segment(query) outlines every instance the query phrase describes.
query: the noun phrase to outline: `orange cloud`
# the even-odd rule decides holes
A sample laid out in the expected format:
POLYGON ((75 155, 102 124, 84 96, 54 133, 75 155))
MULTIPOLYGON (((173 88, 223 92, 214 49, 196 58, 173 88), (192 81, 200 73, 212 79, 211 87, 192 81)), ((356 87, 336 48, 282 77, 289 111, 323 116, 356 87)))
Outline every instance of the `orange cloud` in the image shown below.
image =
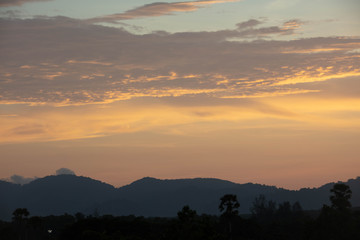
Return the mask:
MULTIPOLYGON (((156 98, 173 97, 177 97, 189 95, 208 94, 212 93, 223 92, 225 89, 197 89, 175 88, 165 88, 161 89, 149 88, 151 89, 139 90, 134 89, 130 92, 123 92, 114 90, 112 91, 108 91, 99 94, 95 92, 89 92, 85 90, 70 92, 60 92, 62 91, 49 92, 46 94, 53 96, 53 97, 63 99, 59 101, 50 101, 52 100, 41 101, 41 99, 34 99, 30 98, 25 101, 14 101, 0 100, 0 104, 10 105, 11 104, 23 104, 31 106, 37 106, 46 105, 59 107, 70 106, 95 105, 105 104, 137 98, 150 97, 156 98), (76 101, 77 98, 83 99, 80 101, 76 101)), ((86 78, 90 76, 84 76, 86 78)))
POLYGON ((317 82, 326 81, 332 79, 337 79, 351 77, 360 76, 360 69, 356 69, 344 72, 330 73, 329 72, 331 68, 329 69, 318 68, 316 73, 303 71, 298 72, 293 75, 295 76, 289 76, 291 77, 281 79, 277 82, 272 85, 285 85, 302 83, 306 83, 317 82))
POLYGON ((278 90, 270 92, 255 93, 253 94, 236 95, 222 96, 221 98, 229 99, 233 99, 252 98, 259 98, 276 97, 288 95, 300 94, 313 93, 320 92, 320 90, 314 90, 296 89, 286 89, 282 90, 278 90))
POLYGON ((295 50, 283 51, 282 53, 294 54, 295 53, 307 54, 318 53, 328 52, 339 51, 344 50, 341 48, 316 48, 314 49, 307 49, 295 50))
POLYGON ((64 75, 64 73, 62 72, 55 72, 57 73, 48 74, 43 76, 44 78, 50 80, 54 80, 54 78, 64 75))
MULTIPOLYGON (((281 26, 257 28, 261 22, 253 19, 239 23, 236 29, 211 32, 163 33, 154 33, 142 35, 131 34, 125 30, 91 25, 70 19, 53 18, 14 20, 4 19, 0 24, 3 31, 4 46, 0 66, 2 74, 0 104, 27 104, 33 106, 53 106, 60 107, 109 104, 114 102, 153 98, 165 102, 171 102, 175 97, 179 103, 192 101, 193 98, 206 96, 214 102, 248 99, 275 98, 281 96, 319 94, 327 90, 317 84, 309 84, 359 76, 360 70, 358 55, 347 53, 359 48, 359 38, 338 38, 334 37, 280 41, 227 41, 229 36, 251 37, 275 34, 290 33, 300 25, 298 20, 285 23, 288 27, 284 30, 281 26), (42 47, 50 42, 58 46, 49 55, 49 49, 42 47), (284 51, 307 52, 317 52, 320 54, 284 54, 284 51), (68 34, 56 35, 59 29, 65 29, 68 34), (30 28, 32 35, 27 35, 24 26, 30 28), (14 44, 17 40, 21 38, 21 44, 14 44), (343 51, 331 51, 335 49, 343 49, 343 51)), ((200 4, 216 3, 213 1, 191 1, 200 4)))
MULTIPOLYGON (((214 123, 221 122, 234 122, 265 117, 274 113, 268 110, 265 111, 260 107, 258 111, 255 104, 251 108, 245 107, 216 106, 200 107, 174 107, 150 103, 151 104, 138 105, 134 108, 127 104, 113 104, 109 105, 105 108, 94 106, 80 106, 64 108, 56 108, 46 111, 42 111, 43 106, 32 107, 32 110, 28 113, 10 117, 0 115, 0 122, 2 125, 0 132, 0 143, 12 142, 45 141, 52 141, 76 139, 100 137, 131 132, 150 131, 157 129, 160 131, 168 132, 172 129, 176 128, 177 125, 184 126, 188 125, 189 129, 183 129, 182 132, 195 131, 190 125, 202 122, 214 123)), ((180 94, 178 93, 170 92, 169 94, 180 94)))
MULTIPOLYGON (((134 132, 142 132, 153 131, 171 134, 193 134, 204 131, 213 131, 220 129, 224 130, 224 126, 228 126, 232 129, 247 129, 257 127, 260 121, 262 127, 274 127, 280 124, 288 128, 297 127, 304 129, 331 128, 359 130, 360 124, 359 119, 346 117, 345 113, 353 114, 355 112, 360 112, 360 99, 341 99, 337 98, 325 99, 314 96, 304 98, 301 94, 295 95, 280 94, 264 99, 260 98, 256 101, 239 104, 233 104, 206 106, 174 106, 161 104, 155 100, 145 100, 138 102, 121 102, 104 105, 90 105, 55 108, 51 108, 43 106, 19 106, 18 109, 27 109, 20 114, 7 114, 0 115, 0 123, 2 127, 0 131, 0 143, 18 142, 51 141, 92 138, 134 132)), ((170 92, 166 94, 186 94, 182 92, 170 92)))
POLYGON ((289 20, 291 21, 286 21, 283 25, 282 29, 285 30, 294 30, 300 28, 303 24, 303 22, 299 20, 289 20))
POLYGON ((137 18, 148 17, 152 17, 166 15, 176 12, 187 12, 194 11, 198 10, 201 6, 209 5, 219 3, 232 2, 236 2, 241 0, 197 0, 199 1, 179 2, 168 3, 166 2, 160 2, 148 4, 125 12, 123 13, 115 14, 89 19, 86 21, 91 23, 102 22, 114 22, 122 20, 128 20, 137 18))

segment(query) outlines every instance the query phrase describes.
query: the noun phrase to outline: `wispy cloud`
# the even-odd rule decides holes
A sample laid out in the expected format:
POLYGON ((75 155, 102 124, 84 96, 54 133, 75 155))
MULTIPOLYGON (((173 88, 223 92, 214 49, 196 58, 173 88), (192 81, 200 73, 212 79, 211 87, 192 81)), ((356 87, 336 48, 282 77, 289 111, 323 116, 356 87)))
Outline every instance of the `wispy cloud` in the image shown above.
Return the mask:
POLYGON ((262 22, 256 19, 250 19, 250 20, 242 22, 237 24, 238 29, 251 28, 256 26, 260 24, 262 24, 262 22))
POLYGON ((297 19, 293 19, 295 20, 290 20, 285 22, 283 25, 282 29, 287 30, 294 30, 300 28, 304 23, 304 22, 297 19))
POLYGON ((123 20, 128 20, 137 18, 150 17, 160 16, 167 15, 178 12, 188 12, 195 11, 204 6, 218 3, 235 2, 242 0, 197 0, 199 1, 194 1, 174 2, 170 3, 164 2, 157 2, 149 4, 144 5, 127 11, 123 13, 113 14, 105 16, 89 19, 87 21, 92 23, 101 22, 110 22, 112 23, 123 20))
POLYGON ((15 175, 17 174, 13 175, 10 178, 6 179, 5 180, 15 184, 19 184, 22 185, 27 184, 37 179, 37 177, 30 178, 24 177, 20 175, 15 175))
POLYGON ((47 1, 52 1, 50 0, 0 0, 0 7, 7 7, 14 6, 18 6, 22 5, 26 3, 36 2, 47 1))
POLYGON ((275 84, 276 85, 285 85, 303 83, 308 83, 326 81, 332 79, 338 79, 350 77, 355 77, 360 76, 360 69, 345 69, 342 71, 337 70, 334 74, 331 70, 333 68, 331 67, 325 68, 319 67, 321 68, 317 68, 315 74, 313 71, 305 72, 299 72, 294 74, 294 76, 288 78, 284 78, 275 84))
POLYGON ((283 41, 273 39, 272 37, 287 34, 295 34, 302 24, 302 20, 290 20, 276 26, 264 26, 266 22, 254 19, 238 23, 233 29, 210 32, 155 33, 136 35, 120 29, 88 24, 81 21, 62 17, 28 19, 0 19, 0 27, 2 34, 2 53, 0 57, 0 102, 3 106, 0 115, 0 142, 16 142, 49 141, 101 137, 113 134, 162 129, 167 132, 175 126, 219 122, 247 122, 241 126, 252 127, 251 121, 270 118, 333 126, 341 122, 342 126, 358 126, 354 119, 326 119, 325 115, 313 116, 313 112, 328 114, 338 105, 337 112, 349 106, 345 111, 360 111, 358 87, 354 81, 346 87, 341 83, 360 76, 359 48, 360 39, 335 37, 302 39, 283 41), (300 96, 309 96, 316 102, 321 97, 331 98, 318 109, 311 109, 302 105, 300 100, 294 106, 275 99, 303 99, 300 96), (345 94, 353 99, 342 99, 345 94))
MULTIPOLYGON (((303 21, 297 20, 287 21, 279 26, 261 27, 264 22, 254 19, 239 23, 235 29, 210 32, 170 33, 135 35, 120 29, 85 24, 80 21, 58 17, 52 18, 17 20, 0 20, 5 45, 2 49, 0 72, 2 87, 0 94, 0 103, 5 104, 17 104, 67 106, 74 105, 103 104, 139 98, 160 98, 204 95, 216 98, 252 98, 311 93, 319 89, 312 89, 307 86, 297 86, 301 84, 358 76, 360 69, 358 53, 351 51, 359 48, 360 40, 331 37, 325 38, 303 39, 290 41, 260 40, 251 41, 247 39, 295 33, 303 21), (228 42, 231 37, 241 41, 228 42), (47 48, 43 46, 55 46, 47 48)), ((13 130, 14 133, 37 131, 44 128, 22 126, 13 130)))

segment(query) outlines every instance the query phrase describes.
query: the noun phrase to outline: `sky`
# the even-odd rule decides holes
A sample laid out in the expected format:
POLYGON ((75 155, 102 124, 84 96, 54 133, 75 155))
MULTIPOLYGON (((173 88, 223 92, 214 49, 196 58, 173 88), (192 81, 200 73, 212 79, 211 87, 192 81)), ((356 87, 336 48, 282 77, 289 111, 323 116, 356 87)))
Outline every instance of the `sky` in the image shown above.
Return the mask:
POLYGON ((79 175, 91 177, 116 186, 122 186, 143 177, 149 176, 164 179, 204 177, 219 178, 241 183, 253 182, 292 189, 320 186, 325 183, 358 177, 360 171, 360 2, 356 0, 205 0, 186 1, 51 0, 0 0, 0 179, 12 179, 16 176, 25 179, 50 175, 58 169, 66 169, 79 175))

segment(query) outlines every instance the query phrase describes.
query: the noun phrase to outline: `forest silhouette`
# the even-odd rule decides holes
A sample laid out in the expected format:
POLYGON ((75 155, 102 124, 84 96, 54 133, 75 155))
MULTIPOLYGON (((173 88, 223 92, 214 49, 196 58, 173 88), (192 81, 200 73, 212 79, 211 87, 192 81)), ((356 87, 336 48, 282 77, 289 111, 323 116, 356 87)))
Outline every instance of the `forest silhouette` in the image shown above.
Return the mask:
POLYGON ((347 240, 360 239, 360 208, 352 208, 351 202, 352 192, 349 186, 343 183, 338 183, 333 185, 329 193, 330 205, 324 204, 322 208, 317 211, 304 211, 299 202, 291 203, 287 201, 278 204, 272 200, 267 200, 264 195, 260 195, 253 200, 251 214, 247 215, 239 212, 240 205, 236 195, 232 194, 226 194, 219 199, 218 215, 199 214, 188 205, 179 210, 176 217, 170 218, 161 217, 121 216, 104 215, 100 216, 96 209, 93 214, 87 215, 79 212, 73 215, 67 214, 56 216, 31 216, 27 208, 18 208, 13 211, 11 222, 0 221, 0 239, 13 240, 45 240, 49 239, 64 240, 129 240, 176 239, 180 240, 205 239, 233 240, 248 239, 264 240, 279 239, 330 239, 347 240))

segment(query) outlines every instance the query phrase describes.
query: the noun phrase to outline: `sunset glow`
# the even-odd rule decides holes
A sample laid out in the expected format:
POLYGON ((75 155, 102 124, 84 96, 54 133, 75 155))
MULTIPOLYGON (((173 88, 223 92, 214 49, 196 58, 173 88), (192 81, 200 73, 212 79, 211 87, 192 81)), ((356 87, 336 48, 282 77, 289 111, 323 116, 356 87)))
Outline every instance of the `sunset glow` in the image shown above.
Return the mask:
POLYGON ((99 1, 94 0, 80 1, 76 4, 63 0, 36 1, 17 1, 0 3, 0 147, 1 157, 0 179, 6 179, 14 174, 30 177, 47 175, 62 167, 68 168, 80 175, 89 176, 120 187, 142 177, 171 178, 214 177, 241 183, 256 182, 294 189, 319 186, 330 181, 344 180, 358 176, 360 168, 360 20, 360 5, 358 1, 324 0, 317 1, 243 0, 163 1, 153 2, 138 0, 121 3, 114 1, 97 8, 99 1), (82 4, 89 5, 89 10, 81 9, 82 4))

